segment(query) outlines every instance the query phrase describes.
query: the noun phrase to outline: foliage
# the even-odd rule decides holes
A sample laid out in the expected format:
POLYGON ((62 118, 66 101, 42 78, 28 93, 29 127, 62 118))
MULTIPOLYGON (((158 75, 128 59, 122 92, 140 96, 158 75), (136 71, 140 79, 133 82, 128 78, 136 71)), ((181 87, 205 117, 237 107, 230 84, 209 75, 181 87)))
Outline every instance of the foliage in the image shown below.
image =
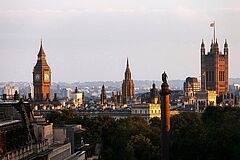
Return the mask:
MULTIPOLYGON (((214 107, 208 107, 204 113, 183 112, 180 114, 171 117, 171 128, 170 137, 171 141, 170 156, 172 160, 222 160, 231 160, 240 159, 240 108, 214 107)), ((154 118, 147 122, 141 118, 132 117, 124 119, 116 120, 109 117, 100 117, 96 118, 80 117, 73 111, 64 110, 60 112, 54 112, 48 115, 47 118, 50 122, 61 124, 69 124, 67 123, 81 124, 86 128, 86 132, 84 132, 84 138, 85 142, 92 144, 102 143, 102 147, 101 158, 105 160, 141 160, 160 159, 161 123, 160 118, 154 118)))

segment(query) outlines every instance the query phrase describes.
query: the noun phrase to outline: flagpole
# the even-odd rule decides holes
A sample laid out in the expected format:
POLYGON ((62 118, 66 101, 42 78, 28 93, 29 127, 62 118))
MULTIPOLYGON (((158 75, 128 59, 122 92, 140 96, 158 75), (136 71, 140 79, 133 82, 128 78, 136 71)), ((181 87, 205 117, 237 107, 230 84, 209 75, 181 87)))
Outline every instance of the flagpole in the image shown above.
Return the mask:
POLYGON ((216 31, 215 27, 216 25, 214 20, 214 44, 216 39, 215 38, 215 31, 216 31))

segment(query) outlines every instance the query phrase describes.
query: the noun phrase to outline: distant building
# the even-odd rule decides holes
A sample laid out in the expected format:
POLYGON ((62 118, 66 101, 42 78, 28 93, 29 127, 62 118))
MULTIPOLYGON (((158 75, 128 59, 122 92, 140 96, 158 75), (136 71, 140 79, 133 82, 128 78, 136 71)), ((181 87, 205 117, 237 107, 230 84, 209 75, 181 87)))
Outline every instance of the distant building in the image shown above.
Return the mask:
POLYGON ((103 84, 101 91, 100 97, 101 101, 102 106, 103 105, 107 104, 107 97, 105 87, 103 84))
POLYGON ((83 93, 79 91, 77 87, 76 87, 74 92, 71 93, 71 99, 73 102, 75 106, 76 107, 83 104, 83 93))
POLYGON ((222 95, 227 94, 228 90, 228 72, 229 68, 228 63, 228 54, 229 56, 228 48, 228 44, 226 40, 225 41, 223 54, 219 49, 217 40, 214 39, 211 44, 210 51, 206 53, 205 50, 205 45, 203 41, 202 40, 201 49, 201 87, 202 91, 215 91, 218 96, 222 95))
POLYGON ((10 97, 10 99, 13 98, 13 97, 15 93, 15 92, 19 93, 19 87, 15 85, 7 84, 9 85, 4 86, 3 90, 3 94, 5 94, 8 100, 10 97))
POLYGON ((184 95, 185 103, 190 104, 194 104, 195 98, 196 93, 200 91, 200 85, 197 78, 193 77, 187 77, 184 83, 184 95))
POLYGON ((151 118, 156 117, 160 118, 161 116, 160 104, 150 104, 146 103, 144 104, 134 104, 132 107, 131 112, 131 116, 140 117, 144 118, 145 120, 149 121, 151 118))
POLYGON ((146 92, 141 94, 137 97, 136 98, 135 103, 149 103, 156 104, 160 103, 160 97, 158 89, 157 90, 156 86, 154 82, 152 85, 152 88, 150 88, 150 92, 146 92))
POLYGON ((45 101, 50 99, 51 93, 51 70, 46 60, 46 55, 43 48, 42 44, 42 40, 41 43, 40 50, 39 50, 37 62, 34 68, 33 72, 33 76, 34 94, 34 100, 37 101, 45 101))
POLYGON ((111 102, 115 105, 117 105, 117 91, 112 91, 111 102))
POLYGON ((239 92, 240 94, 240 84, 237 84, 235 83, 229 86, 229 92, 237 95, 240 95, 239 92))
POLYGON ((111 100, 114 105, 117 106, 122 106, 122 97, 121 93, 117 91, 113 91, 112 94, 111 100))
POLYGON ((61 94, 64 99, 70 99, 71 97, 72 89, 70 88, 64 88, 61 90, 61 94))
POLYGON ((216 106, 217 104, 217 96, 216 91, 211 91, 203 92, 205 91, 201 91, 196 93, 195 107, 195 111, 199 112, 203 112, 206 108, 208 106, 216 106))
POLYGON ((151 103, 156 104, 160 103, 159 102, 159 95, 160 97, 158 89, 156 87, 155 83, 153 83, 152 88, 150 91, 151 103))
POLYGON ((133 81, 131 77, 131 73, 129 65, 129 62, 127 58, 127 64, 125 74, 125 79, 123 80, 122 87, 122 94, 123 104, 127 104, 129 100, 130 101, 133 100, 134 96, 134 85, 133 81))
POLYGON ((222 106, 227 106, 234 107, 239 106, 239 96, 236 95, 232 93, 228 93, 227 95, 222 95, 222 106))

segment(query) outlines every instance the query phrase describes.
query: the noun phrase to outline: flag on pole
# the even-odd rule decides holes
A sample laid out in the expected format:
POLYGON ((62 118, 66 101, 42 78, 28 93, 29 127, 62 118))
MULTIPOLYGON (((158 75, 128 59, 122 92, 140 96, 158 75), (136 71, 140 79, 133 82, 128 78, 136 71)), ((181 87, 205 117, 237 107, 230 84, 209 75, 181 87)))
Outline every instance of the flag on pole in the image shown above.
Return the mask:
POLYGON ((215 22, 211 22, 213 23, 210 23, 210 27, 215 27, 215 22))

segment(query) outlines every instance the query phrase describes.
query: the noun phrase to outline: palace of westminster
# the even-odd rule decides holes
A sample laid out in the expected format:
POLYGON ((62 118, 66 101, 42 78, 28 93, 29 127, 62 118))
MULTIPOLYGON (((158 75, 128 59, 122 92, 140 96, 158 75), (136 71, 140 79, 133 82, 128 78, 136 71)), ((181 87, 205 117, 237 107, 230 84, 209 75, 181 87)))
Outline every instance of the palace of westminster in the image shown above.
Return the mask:
MULTIPOLYGON (((228 95, 228 82, 229 80, 228 73, 229 68, 228 67, 228 45, 227 40, 225 40, 223 52, 220 51, 217 39, 211 42, 210 51, 206 51, 204 41, 202 40, 200 51, 201 57, 201 88, 197 78, 192 77, 188 77, 184 85, 184 95, 189 99, 193 98, 196 99, 196 95, 203 95, 205 91, 207 95, 216 95, 216 99, 212 104, 220 103, 223 99, 224 95, 228 95)), ((39 103, 43 103, 51 100, 51 70, 48 64, 47 65, 46 55, 41 42, 40 49, 38 55, 37 62, 34 68, 33 72, 34 102, 39 103)), ((122 105, 127 104, 130 102, 134 102, 134 84, 131 73, 129 62, 128 58, 125 73, 125 77, 122 84, 122 94, 117 92, 116 98, 113 97, 112 99, 122 105)), ((101 93, 101 104, 107 104, 107 98, 104 84, 101 93)), ((154 92, 157 92, 155 86, 153 83, 153 88, 154 92)), ((54 97, 56 99, 56 93, 54 97)), ((151 97, 152 99, 155 97, 151 97)))
MULTIPOLYGON (((161 108, 164 104, 160 98, 162 94, 157 88, 154 82, 149 92, 140 94, 135 94, 134 82, 130 68, 129 60, 127 60, 125 75, 121 88, 121 92, 113 92, 111 98, 106 93, 105 85, 102 86, 100 96, 97 101, 85 101, 84 93, 80 91, 76 87, 74 91, 70 91, 66 90, 68 94, 68 101, 61 101, 55 92, 53 98, 51 98, 52 71, 47 62, 46 54, 41 41, 40 48, 37 57, 37 61, 33 71, 33 84, 34 90, 33 95, 29 94, 27 101, 21 101, 19 94, 16 90, 12 99, 8 99, 8 95, 5 93, 0 101, 0 120, 2 120, 0 124, 0 157, 4 159, 18 159, 30 157, 33 159, 50 159, 54 160, 60 157, 78 157, 78 159, 89 156, 91 152, 79 152, 75 153, 77 146, 74 142, 73 137, 66 137, 83 131, 79 125, 71 126, 55 127, 44 120, 44 116, 50 112, 63 109, 72 108, 81 116, 87 116, 91 117, 102 116, 109 116, 115 119, 127 118, 132 116, 137 117, 141 117, 148 121, 154 117, 160 117, 164 110, 161 113, 161 108), (15 143, 19 140, 16 134, 21 135, 21 139, 22 143, 15 143), (22 121, 15 120, 22 116, 22 121), (10 104, 8 100, 12 100, 10 104), (71 142, 65 140, 72 140, 71 142)), ((171 90, 171 97, 168 89, 168 103, 170 107, 168 116, 178 114, 182 111, 188 111, 203 112, 207 106, 238 106, 240 92, 234 95, 229 88, 229 53, 227 40, 225 40, 223 52, 220 51, 217 39, 213 39, 209 51, 206 51, 203 39, 200 47, 201 61, 201 86, 196 77, 187 77, 183 85, 183 91, 179 91, 171 90)), ((166 81, 167 74, 164 72, 165 75, 164 84, 168 85, 166 81)), ((240 85, 235 87, 240 91, 240 85)), ((82 140, 80 145, 84 146, 82 140)))

